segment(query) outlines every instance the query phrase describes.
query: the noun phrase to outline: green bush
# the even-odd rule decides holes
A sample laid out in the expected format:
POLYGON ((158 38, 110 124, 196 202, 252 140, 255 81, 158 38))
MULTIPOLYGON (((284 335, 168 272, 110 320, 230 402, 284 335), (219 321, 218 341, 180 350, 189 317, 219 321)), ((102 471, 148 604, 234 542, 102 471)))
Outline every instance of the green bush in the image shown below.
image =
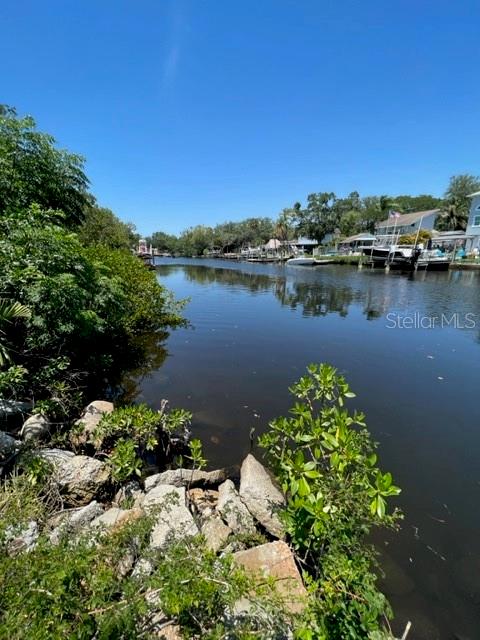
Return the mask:
MULTIPOLYGON (((185 410, 177 409, 167 410, 166 402, 160 411, 155 411, 144 405, 134 405, 117 408, 113 412, 103 415, 98 425, 92 434, 91 441, 97 449, 107 453, 114 478, 118 481, 123 481, 134 475, 140 476, 145 454, 153 451, 164 460, 168 459, 172 435, 182 436, 186 443, 188 429, 191 419, 191 414, 185 410)), ((192 455, 196 454, 197 441, 192 441, 193 447, 192 455)))
POLYGON ((146 332, 155 332, 159 341, 163 338, 167 328, 180 322, 178 310, 153 273, 146 270, 138 259, 126 252, 104 248, 84 249, 75 234, 67 231, 62 225, 62 213, 44 210, 33 204, 29 209, 4 216, 0 221, 0 291, 2 298, 15 300, 29 308, 30 316, 21 322, 2 325, 4 340, 14 364, 24 368, 23 388, 37 400, 51 402, 41 410, 58 415, 70 413, 80 401, 79 391, 90 384, 98 388, 105 379, 111 379, 114 371, 134 365, 144 354, 136 339, 146 332))
POLYGON ((301 638, 356 639, 368 637, 368 633, 381 629, 381 618, 390 614, 387 601, 375 587, 376 577, 372 570, 374 565, 374 552, 364 541, 373 526, 394 526, 399 516, 397 512, 387 515, 386 502, 388 497, 397 495, 400 491, 393 483, 390 473, 382 473, 376 464, 375 446, 365 428, 364 416, 358 413, 350 414, 344 406, 345 400, 354 396, 344 378, 330 365, 309 365, 307 375, 301 378, 290 390, 297 400, 291 411, 291 417, 278 418, 270 423, 270 430, 259 439, 287 496, 287 505, 283 515, 287 531, 310 576, 315 594, 312 607, 312 617, 302 633, 301 638), (307 629, 318 629, 312 636, 307 629))

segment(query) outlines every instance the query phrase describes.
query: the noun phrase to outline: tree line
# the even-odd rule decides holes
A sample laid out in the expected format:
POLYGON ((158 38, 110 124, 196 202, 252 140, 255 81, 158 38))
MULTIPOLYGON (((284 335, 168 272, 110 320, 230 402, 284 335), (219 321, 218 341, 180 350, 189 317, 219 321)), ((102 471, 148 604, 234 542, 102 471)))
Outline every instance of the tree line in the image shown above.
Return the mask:
POLYGON ((480 189, 480 178, 469 174, 453 175, 442 198, 426 194, 415 196, 408 195, 388 196, 362 196, 355 190, 345 197, 339 197, 333 192, 320 192, 308 194, 305 204, 297 202, 292 206, 282 210, 275 219, 266 217, 254 217, 239 221, 230 221, 213 226, 199 225, 186 229, 178 237, 158 230, 146 239, 149 244, 161 251, 190 256, 201 255, 213 250, 223 253, 237 251, 244 247, 264 244, 272 237, 283 241, 305 236, 321 242, 330 236, 341 238, 363 232, 374 232, 376 223, 387 218, 391 211, 402 213, 439 209, 441 213, 437 220, 437 229, 441 231, 466 229, 469 210, 469 194, 480 189))

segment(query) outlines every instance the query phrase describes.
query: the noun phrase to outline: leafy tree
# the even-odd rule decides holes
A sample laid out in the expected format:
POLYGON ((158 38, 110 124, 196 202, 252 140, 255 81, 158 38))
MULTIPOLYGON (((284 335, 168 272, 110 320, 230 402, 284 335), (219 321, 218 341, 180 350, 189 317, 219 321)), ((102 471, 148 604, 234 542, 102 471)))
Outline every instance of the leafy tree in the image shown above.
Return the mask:
POLYGON ((147 244, 151 244, 155 248, 161 251, 168 252, 173 254, 177 252, 178 248, 178 240, 176 236, 172 235, 159 231, 152 233, 152 236, 147 238, 147 244))
POLYGON ((179 321, 176 308, 172 307, 169 295, 157 282, 155 274, 145 269, 139 260, 127 252, 100 246, 85 249, 75 234, 67 231, 61 224, 62 213, 42 210, 37 204, 28 209, 4 216, 0 221, 0 289, 5 297, 13 298, 30 309, 30 316, 21 324, 3 325, 14 365, 23 367, 26 371, 25 390, 35 402, 55 398, 55 405, 48 408, 53 412, 69 412, 68 403, 79 400, 77 390, 89 381, 100 383, 107 374, 120 369, 119 364, 129 360, 132 366, 137 349, 136 337, 145 332, 158 332, 158 340, 162 339, 166 327, 179 321))
POLYGON ((132 249, 138 241, 139 236, 135 232, 135 226, 131 223, 123 223, 110 209, 94 206, 88 206, 85 210, 85 218, 78 230, 79 238, 82 243, 86 245, 96 245, 100 244, 115 249, 132 249))
POLYGON ((189 228, 182 233, 179 239, 179 244, 180 252, 188 256, 202 256, 209 249, 213 248, 214 243, 213 238, 213 232, 212 228, 203 225, 199 225, 194 227, 189 228))
POLYGON ((405 213, 420 211, 424 211, 443 208, 442 207, 444 203, 442 198, 438 198, 434 196, 426 194, 416 196, 404 195, 396 196, 395 201, 397 205, 397 209, 402 212, 405 213))
POLYGON ((480 178, 469 174, 462 174, 450 177, 450 182, 445 194, 445 202, 443 214, 439 220, 437 225, 440 230, 466 230, 470 206, 470 200, 468 197, 470 194, 480 190, 480 178))
POLYGON ((88 180, 84 172, 84 160, 81 156, 56 148, 54 138, 48 134, 37 131, 35 121, 29 116, 19 118, 14 108, 0 105, 0 214, 29 206, 34 202, 46 209, 59 209, 65 213, 65 222, 69 224, 82 222, 85 207, 92 199, 87 190, 88 180))
POLYGON ((339 220, 338 212, 335 209, 336 195, 332 192, 321 192, 308 195, 306 208, 297 208, 295 212, 296 223, 299 234, 316 240, 320 243, 327 234, 333 233, 338 224, 339 220))

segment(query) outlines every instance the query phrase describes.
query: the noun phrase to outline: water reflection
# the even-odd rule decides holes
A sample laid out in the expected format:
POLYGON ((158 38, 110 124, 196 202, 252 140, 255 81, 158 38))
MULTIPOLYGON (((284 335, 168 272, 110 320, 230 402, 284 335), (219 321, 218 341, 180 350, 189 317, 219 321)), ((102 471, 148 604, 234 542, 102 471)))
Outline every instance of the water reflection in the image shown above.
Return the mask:
MULTIPOLYGON (((476 326, 480 331, 480 298, 477 294, 480 278, 478 273, 451 271, 446 273, 420 272, 408 276, 397 274, 386 275, 368 269, 361 271, 343 267, 291 268, 275 265, 251 265, 241 263, 231 267, 211 266, 204 261, 199 264, 177 264, 163 265, 156 267, 161 277, 181 272, 187 281, 202 285, 217 284, 233 290, 246 290, 252 294, 272 293, 282 306, 301 311, 303 316, 310 317, 337 314, 341 317, 347 317, 353 305, 360 308, 367 320, 376 320, 386 317, 389 311, 406 312, 412 307, 420 317, 443 319, 444 326, 455 326, 454 314, 461 320, 469 314, 475 319, 476 326)), ((426 320, 424 328, 429 328, 426 320)))

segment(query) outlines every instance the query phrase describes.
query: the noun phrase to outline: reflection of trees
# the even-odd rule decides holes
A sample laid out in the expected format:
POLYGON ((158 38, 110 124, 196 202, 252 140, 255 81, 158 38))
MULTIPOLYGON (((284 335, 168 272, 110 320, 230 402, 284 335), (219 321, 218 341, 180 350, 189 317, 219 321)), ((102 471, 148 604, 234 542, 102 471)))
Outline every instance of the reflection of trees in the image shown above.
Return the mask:
POLYGON ((168 353, 165 347, 165 342, 168 335, 167 331, 162 333, 148 333, 138 338, 129 354, 128 363, 126 358, 124 366, 119 368, 109 379, 110 390, 117 400, 123 402, 133 402, 139 391, 139 385, 142 379, 150 373, 159 369, 162 365, 168 353))
POLYGON ((385 317, 393 309, 400 313, 417 312, 423 315, 436 316, 458 314, 461 320, 468 313, 473 313, 480 328, 480 296, 478 296, 479 278, 477 273, 453 271, 448 273, 424 272, 415 273, 409 278, 399 275, 371 274, 358 278, 353 270, 341 266, 328 271, 309 269, 296 272, 285 270, 277 266, 269 273, 255 271, 259 266, 245 263, 235 263, 229 268, 195 264, 168 265, 160 267, 160 274, 168 275, 178 271, 183 272, 187 280, 204 285, 219 284, 228 287, 247 290, 254 293, 271 291, 282 306, 301 311, 306 316, 324 316, 333 312, 343 317, 347 316, 352 304, 360 307, 367 321, 385 317))
POLYGON ((242 268, 220 268, 203 265, 182 264, 162 266, 159 273, 167 275, 180 270, 184 273, 187 280, 203 285, 220 284, 229 287, 246 289, 253 293, 271 290, 281 305, 294 309, 300 309, 305 316, 322 316, 332 313, 337 313, 343 317, 347 315, 350 306, 353 302, 364 305, 364 313, 369 320, 380 317, 385 310, 383 302, 378 295, 373 295, 373 289, 357 290, 346 284, 339 286, 335 284, 318 280, 304 280, 285 276, 251 272, 242 268))
POLYGON ((329 313, 337 313, 342 316, 348 315, 348 309, 355 296, 353 290, 349 287, 334 287, 322 284, 315 284, 298 281, 290 282, 283 280, 275 289, 275 294, 277 298, 283 306, 287 306, 293 309, 301 308, 304 316, 323 316, 329 313))
POLYGON ((245 272, 234 269, 217 268, 188 265, 182 267, 186 276, 187 280, 196 282, 203 285, 207 284, 218 283, 227 286, 246 288, 252 292, 267 291, 271 289, 277 278, 262 274, 245 272))

